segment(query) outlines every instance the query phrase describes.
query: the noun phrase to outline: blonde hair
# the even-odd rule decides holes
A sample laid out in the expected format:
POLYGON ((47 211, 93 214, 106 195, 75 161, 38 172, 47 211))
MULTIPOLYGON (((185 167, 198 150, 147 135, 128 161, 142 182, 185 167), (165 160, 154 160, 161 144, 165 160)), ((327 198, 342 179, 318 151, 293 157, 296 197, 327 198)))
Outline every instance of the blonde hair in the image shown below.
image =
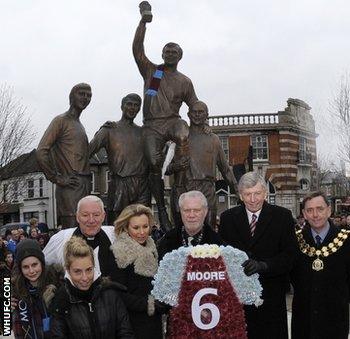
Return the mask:
POLYGON ((81 258, 90 257, 94 266, 95 266, 93 250, 82 237, 72 236, 67 242, 64 247, 64 264, 66 269, 70 269, 69 268, 75 258, 81 258))
POLYGON ((145 206, 141 204, 133 204, 124 208, 119 216, 115 222, 114 221, 115 231, 116 235, 120 235, 122 232, 126 232, 129 224, 130 219, 135 216, 146 215, 148 218, 150 229, 150 233, 152 227, 155 223, 153 214, 150 208, 145 206))

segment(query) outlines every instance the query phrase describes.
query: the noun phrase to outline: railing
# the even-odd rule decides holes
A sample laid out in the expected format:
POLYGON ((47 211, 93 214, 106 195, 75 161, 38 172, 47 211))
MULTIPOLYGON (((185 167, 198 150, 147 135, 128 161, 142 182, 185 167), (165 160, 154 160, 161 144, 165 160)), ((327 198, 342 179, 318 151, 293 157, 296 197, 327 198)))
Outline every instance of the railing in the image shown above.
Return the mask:
POLYGON ((266 114, 253 114, 235 115, 231 115, 213 116, 209 117, 209 126, 215 127, 226 126, 252 125, 256 125, 279 124, 279 118, 278 113, 268 113, 266 114))

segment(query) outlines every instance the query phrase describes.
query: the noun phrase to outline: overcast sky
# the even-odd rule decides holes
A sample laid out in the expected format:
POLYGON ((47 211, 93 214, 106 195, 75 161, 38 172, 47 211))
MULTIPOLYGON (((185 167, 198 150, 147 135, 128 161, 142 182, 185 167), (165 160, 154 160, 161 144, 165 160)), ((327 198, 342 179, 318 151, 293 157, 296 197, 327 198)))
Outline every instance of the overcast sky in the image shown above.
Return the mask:
MULTIPOLYGON (((148 25, 145 46, 149 59, 156 63, 161 63, 161 49, 166 42, 173 41, 179 43, 185 52, 178 69, 191 78, 199 98, 208 103, 211 115, 257 112, 274 112, 285 109, 288 97, 303 99, 311 108, 320 134, 319 141, 323 154, 334 149, 333 139, 326 135, 327 130, 322 123, 321 114, 327 110, 328 102, 342 74, 350 69, 350 2, 346 0, 253 0, 247 1, 221 0, 157 0, 152 2, 153 22, 148 25)), ((37 147, 37 142, 53 117, 67 110, 69 92, 74 83, 85 82, 91 84, 93 92, 92 102, 81 117, 90 139, 106 120, 116 120, 120 118, 120 99, 129 92, 142 93, 143 82, 132 56, 131 46, 135 30, 140 18, 138 6, 139 1, 131 0, 60 0, 0 0, 0 28, 1 42, 0 65, 0 84, 5 83, 13 87, 17 95, 27 107, 38 132, 38 137, 32 147, 37 147)), ((141 113, 137 121, 141 124, 141 113)), ((182 115, 187 112, 183 106, 182 115)))

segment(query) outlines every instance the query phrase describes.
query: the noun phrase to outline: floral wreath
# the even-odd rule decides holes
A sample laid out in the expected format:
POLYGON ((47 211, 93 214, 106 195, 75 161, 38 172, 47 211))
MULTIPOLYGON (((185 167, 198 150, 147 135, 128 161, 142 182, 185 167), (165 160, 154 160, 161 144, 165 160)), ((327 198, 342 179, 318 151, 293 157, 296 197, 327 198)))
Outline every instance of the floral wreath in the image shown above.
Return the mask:
POLYGON ((262 288, 258 278, 258 273, 251 276, 246 276, 243 271, 241 264, 249 258, 246 253, 230 246, 222 246, 205 244, 192 247, 183 247, 166 254, 160 262, 158 272, 154 277, 152 295, 158 300, 166 303, 172 306, 178 306, 178 296, 180 291, 181 285, 189 255, 194 258, 213 258, 217 259, 221 256, 225 264, 230 281, 239 299, 242 304, 259 306, 264 302, 261 298, 262 292, 262 288))
POLYGON ((154 287, 151 293, 156 299, 173 306, 170 312, 169 325, 169 337, 179 339, 192 338, 236 338, 242 339, 247 338, 244 313, 242 304, 258 306, 262 304, 261 294, 262 288, 258 279, 258 273, 249 277, 244 274, 241 264, 248 258, 245 252, 239 250, 229 246, 205 245, 191 247, 182 247, 165 255, 159 266, 158 272, 153 283, 154 287), (213 293, 203 293, 198 302, 197 294, 204 290, 216 291, 213 293), (210 309, 209 315, 202 314, 203 309, 210 309), (217 309, 215 323, 213 312, 213 307, 217 309), (194 312, 193 307, 194 302, 197 307, 194 312))

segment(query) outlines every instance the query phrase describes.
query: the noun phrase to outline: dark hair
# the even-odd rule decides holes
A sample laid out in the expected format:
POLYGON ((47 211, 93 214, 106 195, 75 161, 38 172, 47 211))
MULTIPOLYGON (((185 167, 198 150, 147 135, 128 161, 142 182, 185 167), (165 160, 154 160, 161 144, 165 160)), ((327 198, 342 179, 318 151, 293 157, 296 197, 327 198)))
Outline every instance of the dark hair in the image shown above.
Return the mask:
POLYGON ((91 91, 91 86, 88 84, 84 83, 80 83, 76 85, 71 89, 71 91, 69 95, 69 104, 72 105, 73 101, 73 99, 75 92, 81 89, 87 89, 91 91))
POLYGON ((183 51, 181 47, 177 43, 171 42, 167 43, 164 47, 163 46, 162 53, 164 53, 165 49, 169 47, 170 48, 177 48, 179 52, 180 56, 180 60, 181 59, 183 55, 183 51))
POLYGON ((194 102, 189 109, 189 112, 191 112, 194 106, 199 104, 202 105, 207 113, 207 115, 209 111, 208 110, 208 106, 202 101, 198 100, 194 102))
POLYGON ((140 96, 138 94, 134 93, 131 93, 122 98, 121 104, 122 108, 123 106, 127 101, 131 100, 136 101, 141 105, 142 100, 140 96))
POLYGON ((330 206, 330 202, 328 201, 327 197, 324 192, 320 191, 315 191, 317 192, 313 192, 305 196, 302 202, 302 209, 305 209, 305 205, 307 201, 309 201, 314 198, 318 197, 322 197, 327 206, 330 206))
MULTIPOLYGON (((12 274, 13 294, 17 299, 22 299, 26 301, 29 301, 30 297, 29 291, 26 283, 26 279, 23 275, 21 268, 21 263, 19 263, 15 262, 12 274)), ((42 272, 38 280, 37 290, 39 295, 43 295, 42 294, 44 290, 47 285, 47 281, 45 265, 42 265, 42 272)))

